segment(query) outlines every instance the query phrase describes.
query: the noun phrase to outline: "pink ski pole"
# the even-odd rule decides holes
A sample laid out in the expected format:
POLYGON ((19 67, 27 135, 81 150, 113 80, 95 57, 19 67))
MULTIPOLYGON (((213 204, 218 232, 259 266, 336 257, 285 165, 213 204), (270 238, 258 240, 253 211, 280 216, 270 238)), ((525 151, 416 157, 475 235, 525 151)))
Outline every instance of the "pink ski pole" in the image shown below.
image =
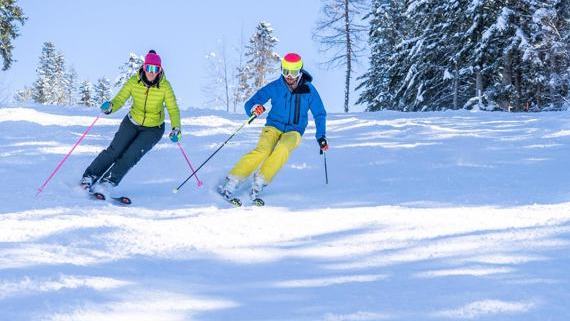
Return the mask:
MULTIPOLYGON (((193 173, 195 172, 195 171, 189 159, 180 142, 177 142, 178 146, 180 149, 185 159, 193 173)), ((203 182, 199 180, 198 176, 196 175, 195 175, 197 182, 197 186, 200 187, 203 185, 203 182)))
POLYGON ((78 146, 95 124, 101 116, 99 114, 94 120, 92 123, 85 131, 79 139, 64 158, 61 160, 54 170, 50 175, 44 182, 38 190, 36 197, 40 194, 49 182, 55 175, 62 166, 63 164, 72 153, 77 146, 78 146))

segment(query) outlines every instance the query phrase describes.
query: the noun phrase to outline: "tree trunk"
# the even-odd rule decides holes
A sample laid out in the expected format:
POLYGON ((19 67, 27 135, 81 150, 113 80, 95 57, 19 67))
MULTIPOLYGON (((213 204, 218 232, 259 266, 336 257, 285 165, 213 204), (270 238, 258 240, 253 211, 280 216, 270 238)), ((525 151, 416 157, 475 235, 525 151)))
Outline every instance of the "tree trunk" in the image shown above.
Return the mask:
POLYGON ((459 108, 458 96, 459 94, 459 73, 458 64, 459 63, 455 62, 454 74, 453 89, 453 108, 456 110, 460 109, 459 108))
POLYGON ((550 73, 549 92, 550 105, 553 107, 558 105, 556 99, 556 85, 553 79, 555 75, 556 71, 556 58, 553 52, 551 52, 550 55, 550 68, 551 72, 550 73))
MULTIPOLYGON (((514 84, 516 92, 514 104, 513 103, 515 111, 520 109, 522 94, 522 73, 519 67, 514 72, 514 84)), ((519 62, 518 60, 517 58, 517 62, 519 62)))
POLYGON ((482 99, 483 85, 483 81, 481 72, 481 68, 482 67, 478 66, 475 68, 476 78, 476 94, 478 98, 478 108, 481 109, 483 105, 482 99))
POLYGON ((347 65, 345 83, 345 93, 344 110, 347 114, 349 111, 349 93, 350 89, 351 67, 351 62, 352 58, 351 56, 352 50, 351 46, 352 44, 351 39, 351 35, 349 15, 349 0, 344 0, 345 8, 345 22, 346 44, 346 59, 347 65))
MULTIPOLYGON (((511 85, 512 85, 512 53, 511 51, 504 53, 503 60, 502 83, 503 87, 505 88, 511 85)), ((501 100, 500 105, 503 110, 507 110, 509 111, 511 104, 509 100, 511 98, 507 97, 502 101, 501 100)))

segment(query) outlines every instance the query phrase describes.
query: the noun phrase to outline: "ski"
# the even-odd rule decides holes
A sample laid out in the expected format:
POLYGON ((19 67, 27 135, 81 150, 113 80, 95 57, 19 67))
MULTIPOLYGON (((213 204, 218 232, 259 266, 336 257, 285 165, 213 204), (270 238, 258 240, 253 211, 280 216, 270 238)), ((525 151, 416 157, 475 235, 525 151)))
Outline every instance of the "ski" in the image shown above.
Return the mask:
POLYGON ((131 199, 125 196, 120 196, 122 197, 112 197, 111 199, 114 201, 124 205, 131 205, 132 203, 131 199))
POLYGON ((106 198, 103 194, 99 193, 97 193, 89 192, 91 196, 97 200, 101 200, 102 201, 106 200, 106 198))
MULTIPOLYGON (((131 205, 132 203, 131 199, 129 197, 123 196, 121 197, 111 197, 109 200, 123 205, 131 205)), ((96 193, 90 193, 90 194, 94 199, 102 201, 108 200, 103 194, 94 192, 96 193)))
MULTIPOLYGON (((102 194, 97 192, 93 192, 90 186, 82 184, 81 183, 81 187, 88 192, 91 197, 97 200, 104 201, 108 199, 102 194)), ((123 205, 132 205, 132 201, 129 197, 123 196, 120 197, 114 197, 110 198, 111 201, 122 204, 123 205)))

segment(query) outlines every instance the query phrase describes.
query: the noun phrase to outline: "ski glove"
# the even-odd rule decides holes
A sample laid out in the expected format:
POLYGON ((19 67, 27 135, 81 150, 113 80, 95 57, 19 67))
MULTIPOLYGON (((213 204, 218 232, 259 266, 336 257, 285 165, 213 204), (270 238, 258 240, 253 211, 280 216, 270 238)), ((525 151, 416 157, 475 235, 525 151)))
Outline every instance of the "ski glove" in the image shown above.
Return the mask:
POLYGON ((264 113, 266 109, 265 108, 263 105, 257 104, 258 105, 254 105, 251 110, 250 110, 252 114, 254 114, 259 117, 260 115, 264 113))
POLYGON ((105 101, 100 107, 100 108, 103 113, 108 115, 109 114, 112 112, 112 103, 108 101, 105 101))
POLYGON ((180 141, 181 139, 181 132, 179 128, 173 127, 169 135, 170 140, 175 143, 180 141))
POLYGON ((317 141, 318 143, 321 151, 328 151, 329 147, 326 138, 324 136, 317 139, 317 141))

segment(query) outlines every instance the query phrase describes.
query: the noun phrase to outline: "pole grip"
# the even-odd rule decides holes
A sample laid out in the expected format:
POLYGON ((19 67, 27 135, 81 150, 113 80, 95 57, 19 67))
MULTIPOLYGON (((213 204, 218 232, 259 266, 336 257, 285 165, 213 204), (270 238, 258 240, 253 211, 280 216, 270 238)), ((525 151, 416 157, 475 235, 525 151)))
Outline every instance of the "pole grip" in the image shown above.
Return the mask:
POLYGON ((254 114, 248 119, 247 123, 248 125, 252 123, 257 117, 258 116, 254 114))

